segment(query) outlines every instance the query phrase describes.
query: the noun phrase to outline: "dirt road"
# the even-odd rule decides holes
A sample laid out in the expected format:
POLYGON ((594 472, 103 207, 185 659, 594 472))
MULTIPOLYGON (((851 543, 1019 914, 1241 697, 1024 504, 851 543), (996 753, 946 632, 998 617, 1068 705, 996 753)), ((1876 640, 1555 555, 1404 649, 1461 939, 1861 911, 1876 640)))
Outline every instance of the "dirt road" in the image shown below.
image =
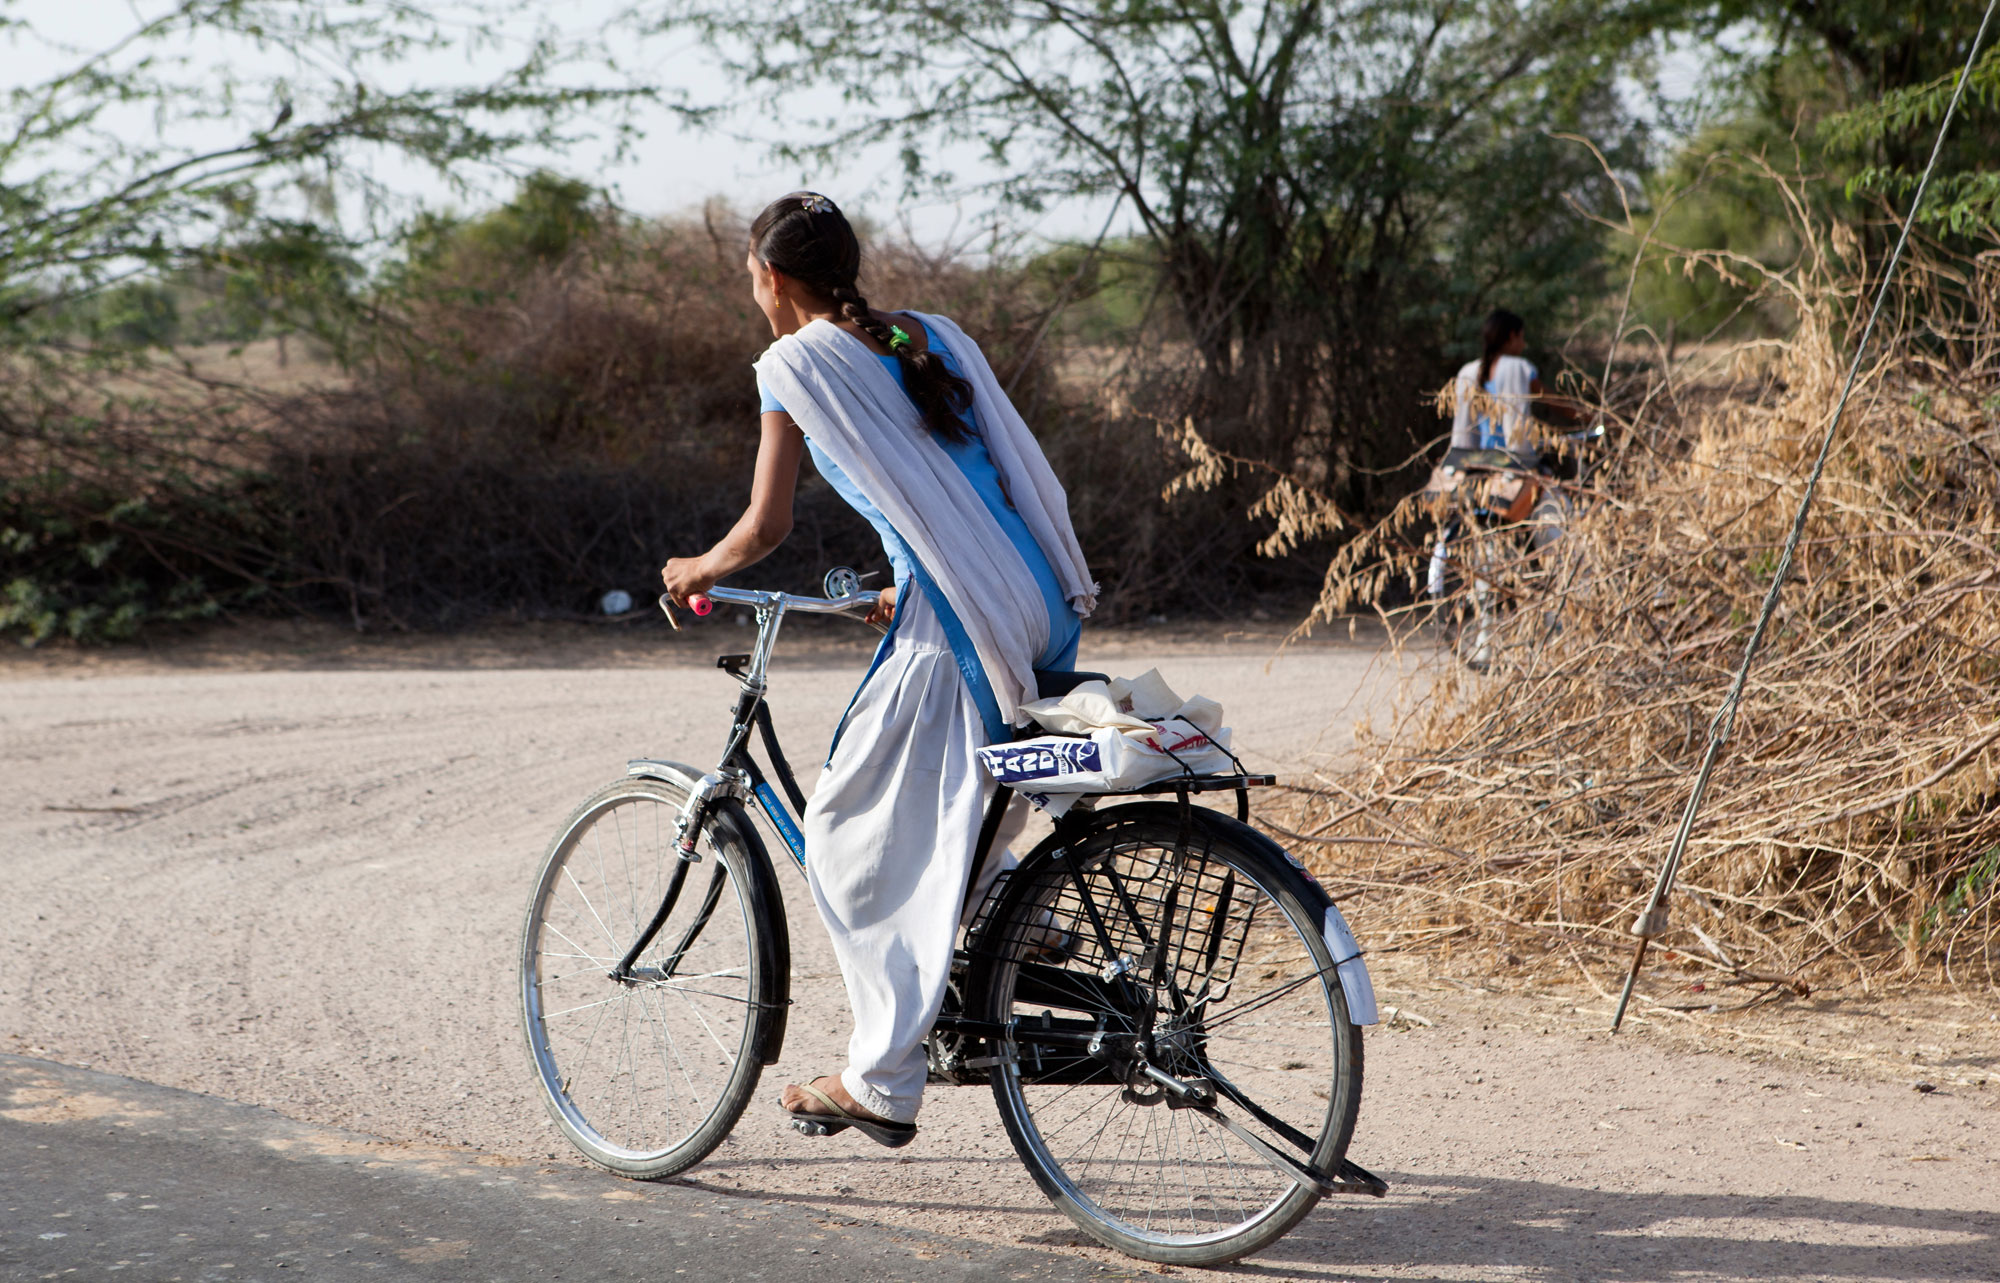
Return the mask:
MULTIPOLYGON (((266 672, 175 661, 12 664, 0 671, 0 1049, 268 1106, 290 1117, 416 1144, 465 1146, 544 1167, 574 1162, 532 1095, 511 997, 518 918, 540 850, 571 805, 639 754, 705 761, 719 746, 731 685, 707 667, 726 629, 599 667, 511 667, 505 654, 263 655, 266 672)), ((1972 1010, 1895 1027, 1893 1008, 1857 1015, 1884 1047, 1936 1044, 1937 1092, 1910 1090, 1918 1071, 1838 1072, 1832 1055, 1792 1061, 1690 1052, 1645 1022, 1614 1044, 1594 999, 1470 993, 1385 957, 1377 985, 1408 1017, 1370 1032, 1366 1091, 1353 1156, 1395 1184, 1388 1201, 1331 1201, 1246 1269, 1272 1278, 1631 1279, 2000 1279, 1999 1024, 1972 1010)), ((762 1104, 693 1180, 700 1186, 1009 1245, 1080 1245, 1018 1167, 983 1089, 939 1089, 915 1145, 892 1154, 848 1137, 814 1145, 784 1133, 762 1104)), ((1222 699, 1249 761, 1293 773, 1344 751, 1344 725, 1387 692, 1386 672, 1369 645, 1322 644, 1271 658, 1269 639, 1194 644, 1110 637, 1085 650, 1085 664, 1129 671, 1157 662, 1177 687, 1222 699)), ((799 1012, 765 1088, 840 1064, 846 1006, 800 880, 788 876, 799 1012)), ((780 728, 802 761, 814 759, 866 661, 862 648, 820 642, 780 662, 773 687, 780 728)))

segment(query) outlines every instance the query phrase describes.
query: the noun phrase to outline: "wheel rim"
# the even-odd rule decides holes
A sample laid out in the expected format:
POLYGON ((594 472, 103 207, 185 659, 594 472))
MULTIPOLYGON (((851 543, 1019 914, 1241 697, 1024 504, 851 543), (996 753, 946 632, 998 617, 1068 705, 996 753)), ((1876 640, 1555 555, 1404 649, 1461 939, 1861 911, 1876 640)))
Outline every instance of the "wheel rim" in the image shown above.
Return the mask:
POLYGON ((725 1100, 747 1047, 755 994, 749 915, 732 851, 702 838, 699 863, 688 864, 675 908, 634 964, 635 980, 619 982, 608 975, 652 916, 682 863, 672 845, 680 803, 638 789, 606 799, 572 824, 544 871, 523 945, 522 993, 530 1046, 547 1100, 565 1131, 595 1157, 636 1165, 665 1159, 693 1139, 725 1100), (713 905, 702 928, 686 939, 712 894, 713 905))
MULTIPOLYGON (((1344 1006, 1316 924, 1303 924, 1235 859, 1191 853, 1187 868, 1176 875, 1158 838, 1140 838, 1089 852, 1086 880, 1116 950, 1136 943, 1118 919, 1129 919, 1108 875, 1116 871, 1141 917, 1155 924, 1175 882, 1174 935, 1221 948, 1169 949, 1172 977, 1188 1008, 1175 1014, 1169 987, 1151 984, 1158 1021, 1147 1062, 1182 1081, 1205 1078, 1217 1084, 1216 1108, 1289 1156, 1326 1170, 1346 1142, 1334 1122, 1346 1117, 1347 1067, 1331 1030, 1345 1028, 1344 1006), (1251 1101, 1314 1142, 1307 1153, 1250 1112, 1236 1097, 1251 1101)), ((1131 1088, 1138 1055, 1063 1058, 1035 1045, 1030 1029, 994 1071, 1025 1156, 1080 1218, 1140 1244, 1190 1253, 1243 1240, 1313 1197, 1220 1125, 1196 1110, 1172 1108, 1162 1092, 1131 1088)), ((1044 930, 1056 926, 1075 937, 1072 956, 1055 969, 1031 961, 1039 942, 1031 923, 1013 928, 1016 939, 1001 944, 996 983, 1010 1001, 998 1017, 1061 1030, 1063 1021, 1133 1025, 1133 1015, 1106 1001, 1101 970, 1111 962, 1062 862, 1049 865, 1025 894, 1044 930)))

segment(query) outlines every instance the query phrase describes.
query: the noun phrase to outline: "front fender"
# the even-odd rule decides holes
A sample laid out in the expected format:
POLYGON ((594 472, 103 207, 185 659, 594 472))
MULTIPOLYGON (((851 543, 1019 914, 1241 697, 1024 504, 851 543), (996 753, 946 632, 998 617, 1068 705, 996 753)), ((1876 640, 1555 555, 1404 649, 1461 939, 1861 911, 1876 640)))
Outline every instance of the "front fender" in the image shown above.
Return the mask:
POLYGON ((634 759, 627 762, 627 776, 656 779, 685 788, 691 789, 698 784, 704 773, 686 764, 664 759, 634 759))
MULTIPOLYGON (((779 1060, 786 1032, 790 1001, 790 961, 788 921, 768 851, 747 809, 734 796, 723 796, 715 807, 713 822, 745 850, 753 867, 747 890, 751 899, 751 910, 763 924, 761 969, 767 980, 762 999, 771 1014, 757 1058, 766 1066, 779 1060)), ((692 792, 706 774, 686 764, 663 759, 632 759, 626 764, 628 777, 655 779, 692 792)))

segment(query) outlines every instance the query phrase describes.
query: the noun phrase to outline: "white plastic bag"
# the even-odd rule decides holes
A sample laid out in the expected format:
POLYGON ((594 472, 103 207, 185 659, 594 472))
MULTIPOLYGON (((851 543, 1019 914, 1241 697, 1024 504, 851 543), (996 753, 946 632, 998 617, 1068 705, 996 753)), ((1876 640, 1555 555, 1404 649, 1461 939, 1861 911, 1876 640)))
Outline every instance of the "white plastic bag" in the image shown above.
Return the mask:
POLYGON ((1067 695, 1022 706, 1040 727, 1057 733, 980 749, 982 763, 993 777, 1056 815, 1066 811, 1077 796, 1137 787, 1182 774, 1223 774, 1239 769, 1227 750, 1231 732, 1221 725, 1221 705, 1201 697, 1182 701, 1153 669, 1137 679, 1085 682, 1067 695))

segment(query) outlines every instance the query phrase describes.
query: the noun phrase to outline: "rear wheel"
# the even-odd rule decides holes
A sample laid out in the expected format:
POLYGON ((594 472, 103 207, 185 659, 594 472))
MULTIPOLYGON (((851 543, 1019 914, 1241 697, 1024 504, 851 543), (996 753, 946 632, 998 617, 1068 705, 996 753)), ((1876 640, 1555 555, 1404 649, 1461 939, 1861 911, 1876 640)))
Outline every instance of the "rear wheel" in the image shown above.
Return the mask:
POLYGON ((687 794, 683 787, 651 779, 626 779, 601 789, 569 818, 545 858, 526 917, 520 955, 524 1030, 544 1100, 559 1128, 592 1160, 629 1178, 659 1179, 686 1169, 715 1149, 741 1115, 760 1076, 762 1053, 782 1006, 783 930, 767 861, 734 801, 715 807, 696 845, 700 862, 683 861, 675 847, 676 823, 687 794), (664 918, 623 977, 613 972, 665 905, 664 918))
POLYGON ((1349 1013, 1322 927, 1327 906, 1324 895, 1259 834, 1212 812, 1193 811, 1186 844, 1175 807, 1137 803, 1100 812, 1093 832, 1063 847, 1052 840, 1017 869, 971 948, 971 1011, 1009 1031, 995 1042, 990 1081, 1011 1141, 1043 1191, 1082 1228, 1102 1243, 1141 1259, 1197 1266, 1224 1263, 1271 1243, 1304 1217, 1320 1197, 1265 1149, 1324 1176, 1340 1168, 1359 1107, 1362 1041, 1349 1013))

